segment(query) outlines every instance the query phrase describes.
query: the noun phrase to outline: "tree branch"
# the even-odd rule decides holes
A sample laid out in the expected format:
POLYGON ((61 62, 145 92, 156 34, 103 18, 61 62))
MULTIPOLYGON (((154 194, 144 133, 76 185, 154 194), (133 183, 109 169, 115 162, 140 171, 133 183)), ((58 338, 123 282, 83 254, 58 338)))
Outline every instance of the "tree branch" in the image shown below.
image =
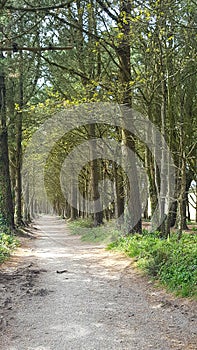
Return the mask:
MULTIPOLYGON (((56 67, 64 70, 81 78, 91 84, 92 83, 92 79, 91 79, 86 75, 82 73, 84 72, 77 71, 73 69, 66 66, 64 66, 55 62, 50 60, 44 56, 42 55, 41 54, 41 58, 45 60, 49 65, 52 65, 56 67)), ((99 82, 99 85, 108 91, 109 89, 110 91, 109 87, 108 87, 101 83, 103 82, 99 82)))
POLYGON ((108 14, 110 18, 116 22, 118 22, 118 17, 116 16, 112 13, 111 12, 107 6, 103 3, 104 2, 100 0, 96 0, 96 1, 107 14, 108 14))
POLYGON ((40 56, 49 64, 61 69, 69 71, 69 72, 74 74, 87 81, 87 82, 91 82, 91 79, 90 79, 85 75, 82 73, 78 71, 75 71, 75 70, 59 64, 50 60, 44 56, 42 55, 40 56))
MULTIPOLYGON (((43 47, 24 47, 16 46, 18 47, 14 49, 17 50, 14 52, 27 51, 34 52, 51 51, 57 51, 70 50, 74 48, 72 46, 58 47, 53 46, 43 47)), ((9 51, 13 51, 14 48, 12 47, 0 47, 0 52, 4 51, 9 52, 9 51)))
POLYGON ((105 50, 109 55, 111 58, 114 64, 119 68, 120 68, 120 66, 116 60, 114 58, 112 54, 108 48, 106 47, 109 46, 116 51, 117 49, 114 45, 114 44, 109 42, 104 38, 97 35, 84 28, 79 28, 81 27, 77 24, 79 23, 72 23, 68 21, 64 18, 60 18, 58 15, 54 14, 53 15, 54 17, 61 22, 78 30, 82 30, 83 32, 84 33, 99 41, 100 44, 105 50))
MULTIPOLYGON (((23 7, 7 6, 5 4, 3 5, 5 9, 12 11, 16 11, 31 12, 48 11, 58 9, 64 8, 66 7, 74 1, 72 0, 70 0, 64 3, 60 3, 59 5, 52 6, 34 7, 23 7)), ((5 3, 5 0, 4 1, 5 3)))

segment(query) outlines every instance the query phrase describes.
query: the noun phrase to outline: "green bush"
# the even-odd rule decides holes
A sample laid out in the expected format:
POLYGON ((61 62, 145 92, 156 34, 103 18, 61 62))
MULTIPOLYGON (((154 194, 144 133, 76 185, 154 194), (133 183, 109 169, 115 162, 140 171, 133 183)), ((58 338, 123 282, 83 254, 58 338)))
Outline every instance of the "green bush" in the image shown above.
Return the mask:
POLYGON ((138 266, 150 275, 162 282, 169 290, 174 291, 179 295, 184 296, 192 296, 197 297, 197 235, 183 234, 181 239, 179 241, 176 234, 172 234, 172 236, 166 240, 158 237, 158 233, 149 233, 144 231, 142 236, 138 234, 120 238, 118 241, 111 243, 108 247, 108 249, 112 249, 121 250, 131 257, 136 257, 138 266))
POLYGON ((0 232, 0 263, 1 263, 10 256, 11 251, 17 246, 19 245, 19 243, 14 236, 4 233, 0 232))

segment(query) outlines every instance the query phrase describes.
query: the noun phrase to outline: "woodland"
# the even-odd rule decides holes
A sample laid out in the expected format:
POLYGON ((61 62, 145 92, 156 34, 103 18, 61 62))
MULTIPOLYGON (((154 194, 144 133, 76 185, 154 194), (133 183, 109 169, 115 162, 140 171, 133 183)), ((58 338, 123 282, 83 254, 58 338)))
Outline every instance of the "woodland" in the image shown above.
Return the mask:
MULTIPOLYGON (((4 232, 12 231, 29 223, 37 213, 54 213, 71 220, 91 218, 93 226, 101 226, 103 222, 115 219, 120 228, 123 227, 129 235, 142 232, 142 221, 150 220, 157 206, 159 214, 163 219, 157 228, 162 238, 167 238, 172 227, 176 228, 180 237, 190 221, 189 201, 196 212, 196 172, 197 106, 196 81, 197 65, 196 36, 197 22, 196 3, 192 0, 146 0, 85 0, 67 1, 41 0, 36 1, 14 0, 1 0, 0 5, 0 224, 4 232), (34 180, 34 170, 30 168, 29 175, 31 181, 22 175, 23 158, 27 148, 37 130, 48 120, 58 113, 68 113, 74 108, 96 103, 105 105, 114 104, 131 108, 141 114, 156 127, 168 148, 174 164, 173 176, 169 170, 169 160, 165 154, 163 145, 157 142, 151 151, 146 142, 140 139, 125 127, 100 123, 92 119, 88 124, 73 128, 63 135, 48 153, 44 168, 45 188, 49 204, 41 194, 40 184, 34 180), (73 199, 77 206, 71 205, 69 200, 63 195, 60 184, 60 173, 64 160, 71 151, 78 147, 83 151, 83 142, 97 138, 113 140, 122 146, 123 154, 131 150, 140 161, 146 174, 149 203, 149 211, 146 203, 142 213, 140 203, 141 184, 136 177, 136 168, 132 162, 134 183, 129 183, 127 174, 122 167, 113 160, 102 158, 94 159, 94 147, 90 150, 93 160, 87 162, 80 171, 78 183, 82 198, 99 203, 99 209, 92 214, 87 206, 77 198, 73 199), (102 190, 106 193, 111 185, 114 198, 105 209, 100 199, 100 182, 106 180, 111 182, 102 190), (172 175, 175 186, 172 198, 169 198, 169 188, 172 175), (155 161, 156 152, 159 152, 160 164, 155 161), (166 197, 168 201, 168 212, 165 211, 166 197)), ((34 163, 39 162, 39 143, 36 152, 31 155, 34 163)), ((70 196, 76 196, 76 191, 71 191, 70 196)), ((72 175, 68 180, 72 188, 72 175)), ((151 132, 146 137, 152 139, 151 132)))

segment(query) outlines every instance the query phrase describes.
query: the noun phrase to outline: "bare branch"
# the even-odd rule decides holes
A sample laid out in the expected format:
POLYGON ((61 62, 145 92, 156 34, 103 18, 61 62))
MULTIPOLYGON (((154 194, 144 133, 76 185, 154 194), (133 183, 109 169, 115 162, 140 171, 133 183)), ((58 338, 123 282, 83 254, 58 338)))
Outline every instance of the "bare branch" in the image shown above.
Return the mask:
POLYGON ((116 16, 112 13, 111 12, 108 7, 104 4, 104 2, 100 0, 96 0, 97 2, 106 13, 108 14, 110 18, 116 22, 118 22, 118 17, 116 16))
POLYGON ((76 71, 75 70, 59 64, 50 60, 44 56, 42 55, 40 56, 48 63, 58 68, 62 68, 61 69, 69 71, 69 72, 74 74, 80 77, 88 82, 92 81, 85 75, 82 72, 76 71))
MULTIPOLYGON (((72 69, 74 68, 69 68, 68 66, 64 66, 53 61, 52 61, 44 56, 42 55, 41 54, 41 58, 45 60, 49 65, 52 65, 56 67, 66 71, 79 77, 88 83, 92 83, 92 79, 91 79, 86 75, 78 70, 72 69)), ((108 90, 110 90, 108 86, 105 85, 101 82, 99 82, 99 85, 105 89, 108 90)))
POLYGON ((90 31, 85 29, 86 28, 82 28, 77 24, 79 23, 75 23, 67 21, 65 18, 62 18, 55 14, 53 14, 56 19, 60 21, 60 22, 70 26, 79 30, 82 30, 83 32, 84 33, 99 41, 100 44, 105 50, 109 55, 115 65, 119 68, 120 68, 120 66, 116 60, 114 58, 112 54, 108 48, 107 46, 109 46, 115 50, 115 52, 117 48, 115 47, 113 43, 108 42, 106 39, 95 34, 90 31))
MULTIPOLYGON (((59 5, 52 6, 36 7, 21 7, 9 6, 4 5, 4 8, 9 10, 11 11, 15 11, 32 12, 47 11, 59 9, 66 7, 74 1, 70 0, 64 3, 60 3, 59 5)), ((4 1, 5 3, 5 0, 4 1)))
MULTIPOLYGON (((53 46, 43 47, 24 47, 16 46, 18 47, 14 49, 17 50, 14 52, 27 51, 34 52, 51 51, 57 51, 70 50, 74 48, 72 46, 58 47, 53 46)), ((14 48, 12 47, 0 47, 0 52, 4 51, 9 52, 9 51, 13 51, 14 48)))

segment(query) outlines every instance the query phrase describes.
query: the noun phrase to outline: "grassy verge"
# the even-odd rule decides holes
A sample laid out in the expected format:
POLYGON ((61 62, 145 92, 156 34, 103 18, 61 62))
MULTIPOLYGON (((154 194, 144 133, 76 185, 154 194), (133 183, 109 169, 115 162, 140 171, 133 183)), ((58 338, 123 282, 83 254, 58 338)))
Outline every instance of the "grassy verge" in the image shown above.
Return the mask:
POLYGON ((78 220, 70 222, 68 222, 68 226, 72 234, 80 235, 82 241, 90 242, 95 243, 102 243, 107 245, 108 244, 113 241, 117 240, 120 234, 119 230, 115 230, 111 223, 107 223, 101 226, 97 227, 92 227, 92 221, 88 219, 78 219, 78 220))
POLYGON ((10 255, 10 254, 19 244, 18 240, 13 236, 5 233, 0 232, 0 263, 3 263, 10 255))
POLYGON ((115 242, 108 245, 108 249, 111 249, 121 251, 131 257, 135 257, 137 261, 137 266, 143 270, 149 275, 160 281, 169 291, 172 291, 183 297, 190 297, 197 298, 197 235, 193 234, 184 234, 179 242, 175 233, 167 240, 160 239, 158 233, 150 233, 144 231, 143 235, 134 235, 120 238, 115 242))
POLYGON ((129 236, 123 237, 119 231, 114 229, 111 222, 96 228, 92 227, 92 221, 79 219, 79 220, 67 223, 72 234, 80 235, 82 241, 106 244, 108 250, 117 250, 127 254, 128 256, 136 259, 137 266, 153 278, 157 280, 166 287, 167 290, 175 292, 178 295, 184 297, 192 297, 197 299, 197 234, 183 234, 180 241, 175 233, 171 235, 171 237, 166 240, 160 238, 158 232, 150 233, 148 231, 144 230, 142 235, 137 234, 129 236))

